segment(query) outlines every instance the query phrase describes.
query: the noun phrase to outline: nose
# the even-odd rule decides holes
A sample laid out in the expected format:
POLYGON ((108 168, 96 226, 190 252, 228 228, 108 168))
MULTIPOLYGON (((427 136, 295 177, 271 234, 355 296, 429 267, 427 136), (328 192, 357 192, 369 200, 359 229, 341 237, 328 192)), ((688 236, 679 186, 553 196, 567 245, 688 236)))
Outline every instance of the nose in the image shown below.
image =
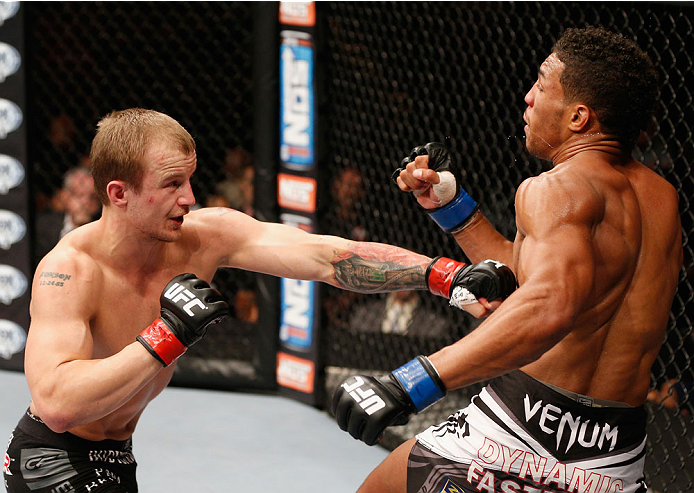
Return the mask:
POLYGON ((189 207, 195 205, 196 201, 190 182, 188 182, 183 186, 181 188, 181 194, 178 201, 179 205, 183 206, 187 206, 189 207))
POLYGON ((533 106, 532 105, 534 101, 534 90, 535 86, 533 85, 529 91, 526 94, 524 98, 525 103, 529 106, 533 106))

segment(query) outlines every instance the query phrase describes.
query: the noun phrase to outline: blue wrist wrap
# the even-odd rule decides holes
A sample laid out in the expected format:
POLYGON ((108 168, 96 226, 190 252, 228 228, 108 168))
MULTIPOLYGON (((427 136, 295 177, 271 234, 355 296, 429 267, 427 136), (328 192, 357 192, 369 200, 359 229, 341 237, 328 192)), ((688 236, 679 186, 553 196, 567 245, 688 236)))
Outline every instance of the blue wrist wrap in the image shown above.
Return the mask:
POLYGON ((429 213, 430 217, 436 222, 441 229, 447 233, 464 223, 477 210, 478 204, 474 201, 462 187, 460 193, 450 202, 443 207, 429 213))
POLYGON ((416 358, 392 372, 412 401, 418 413, 423 410, 440 399, 444 396, 444 392, 429 374, 418 358, 416 358))

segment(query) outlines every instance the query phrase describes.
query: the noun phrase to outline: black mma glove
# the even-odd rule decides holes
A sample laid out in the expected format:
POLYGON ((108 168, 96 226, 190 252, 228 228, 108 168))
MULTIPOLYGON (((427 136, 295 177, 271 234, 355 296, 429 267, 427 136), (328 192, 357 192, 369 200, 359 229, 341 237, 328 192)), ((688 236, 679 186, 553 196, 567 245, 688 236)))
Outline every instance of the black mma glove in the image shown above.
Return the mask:
POLYGON ((443 231, 453 234, 464 228, 468 221, 479 208, 477 202, 473 200, 461 185, 462 180, 455 165, 451 151, 447 145, 439 142, 431 142, 422 146, 418 146, 412 149, 409 156, 402 160, 401 167, 397 169, 393 175, 395 181, 402 170, 419 155, 429 155, 428 167, 440 173, 450 172, 455 180, 456 191, 454 197, 448 202, 440 207, 426 210, 429 215, 443 231))
POLYGON ((419 356, 389 374, 377 377, 358 375, 346 379, 334 394, 331 408, 341 429, 348 432, 352 437, 363 441, 368 445, 374 445, 379 441, 388 426, 406 424, 412 414, 420 412, 446 395, 446 390, 435 368, 425 356, 419 356))
POLYGON ((160 297, 160 316, 136 338, 151 354, 165 366, 169 365, 177 359, 193 344, 204 336, 208 327, 213 324, 217 323, 229 314, 229 307, 217 290, 210 287, 207 282, 198 278, 194 274, 186 273, 177 276, 170 281, 164 289, 160 297))
POLYGON ((426 272, 426 279, 429 290, 434 294, 451 299, 451 304, 460 308, 459 304, 455 304, 453 299, 456 288, 464 288, 478 298, 485 298, 489 301, 506 298, 517 288, 517 282, 512 270, 504 264, 491 260, 486 260, 480 263, 468 265, 445 257, 436 257, 430 263, 426 272))

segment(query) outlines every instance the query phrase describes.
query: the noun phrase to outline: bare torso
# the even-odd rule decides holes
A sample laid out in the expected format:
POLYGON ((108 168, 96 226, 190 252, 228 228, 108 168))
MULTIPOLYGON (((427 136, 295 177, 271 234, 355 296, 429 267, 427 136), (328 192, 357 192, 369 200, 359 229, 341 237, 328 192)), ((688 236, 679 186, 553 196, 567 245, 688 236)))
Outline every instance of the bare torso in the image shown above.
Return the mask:
MULTIPOLYGON (((378 244, 359 244, 340 238, 311 234, 287 225, 258 221, 241 212, 222 208, 205 208, 186 214, 184 222, 177 216, 161 220, 167 226, 158 230, 137 210, 124 221, 118 209, 106 207, 101 218, 66 235, 38 266, 32 284, 31 321, 25 355, 25 372, 32 395, 31 410, 55 432, 67 431, 90 440, 125 439, 131 435, 145 406, 162 391, 172 377, 173 365, 164 368, 135 337, 160 316, 160 293, 171 279, 182 273, 192 273, 209 283, 218 267, 223 266, 265 273, 279 277, 313 280, 361 292, 425 287, 424 270, 431 259, 396 247, 378 244), (376 284, 360 279, 337 279, 334 262, 351 265, 353 258, 359 260, 367 254, 378 274, 376 284), (381 278, 386 259, 396 281, 381 278), (158 231, 159 236, 152 235, 148 229, 158 231)), ((150 203, 145 196, 142 201, 147 208, 150 203)))
MULTIPOLYGON (((587 299, 580 308, 569 333, 557 344, 535 361, 521 369, 535 378, 571 391, 597 398, 639 405, 644 402, 650 383, 650 370, 662 342, 668 321, 670 305, 661 300, 671 300, 677 287, 678 274, 682 263, 681 235, 676 192, 663 178, 637 162, 616 165, 601 161, 583 159, 578 162, 564 164, 536 178, 535 191, 544 187, 560 187, 578 181, 581 194, 592 196, 585 206, 593 220, 588 226, 593 253, 593 284, 587 299), (570 168, 575 165, 580 166, 580 179, 570 168)), ((520 285, 525 281, 523 254, 525 237, 522 228, 524 210, 517 210, 519 230, 514 246, 514 262, 520 285)))
MULTIPOLYGON (((91 359, 101 359, 114 355, 133 342, 138 334, 159 316, 159 300, 163 287, 175 276, 184 272, 191 272, 210 282, 217 267, 218 258, 204 254, 201 243, 198 239, 199 227, 193 213, 186 218, 187 224, 183 235, 178 241, 164 244, 164 250, 143 268, 135 262, 121 266, 114 265, 103 245, 102 239, 104 232, 98 222, 89 224, 76 230, 64 238, 50 255, 54 255, 62 251, 81 258, 80 263, 84 269, 90 269, 91 295, 88 300, 75 300, 75 302, 91 304, 89 310, 91 314, 88 323, 93 341, 91 359)), ((166 387, 172 377, 175 363, 162 370, 122 406, 98 420, 69 429, 71 433, 90 440, 115 439, 125 439, 131 435, 141 414, 148 403, 166 387)), ((32 403, 32 412, 39 414, 32 403)))

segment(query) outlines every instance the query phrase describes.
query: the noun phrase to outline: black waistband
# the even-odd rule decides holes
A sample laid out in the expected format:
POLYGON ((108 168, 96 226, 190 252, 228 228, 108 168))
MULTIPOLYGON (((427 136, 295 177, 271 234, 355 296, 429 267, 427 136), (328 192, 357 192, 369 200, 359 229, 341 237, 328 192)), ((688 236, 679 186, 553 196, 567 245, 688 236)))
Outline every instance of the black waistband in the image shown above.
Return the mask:
POLYGON ((68 432, 61 433, 57 433, 53 431, 36 416, 27 411, 18 422, 17 428, 38 441, 43 444, 52 446, 63 450, 72 451, 89 451, 97 449, 102 450, 129 451, 132 447, 130 438, 126 440, 115 440, 109 439, 98 441, 88 440, 77 436, 68 432))
POLYGON ((642 416, 645 422, 646 413, 644 406, 634 407, 621 403, 595 399, 564 390, 536 379, 521 371, 517 370, 492 380, 490 386, 500 395, 511 397, 516 397, 522 401, 528 395, 535 401, 551 402, 565 409, 576 412, 597 417, 619 416, 631 420, 635 420, 642 416))
POLYGON ((567 459, 580 459, 602 453, 607 454, 640 447, 646 435, 646 423, 647 415, 644 407, 619 407, 593 406, 560 392, 520 371, 514 371, 493 380, 487 388, 491 396, 516 422, 548 450, 556 451, 559 457, 567 459))

